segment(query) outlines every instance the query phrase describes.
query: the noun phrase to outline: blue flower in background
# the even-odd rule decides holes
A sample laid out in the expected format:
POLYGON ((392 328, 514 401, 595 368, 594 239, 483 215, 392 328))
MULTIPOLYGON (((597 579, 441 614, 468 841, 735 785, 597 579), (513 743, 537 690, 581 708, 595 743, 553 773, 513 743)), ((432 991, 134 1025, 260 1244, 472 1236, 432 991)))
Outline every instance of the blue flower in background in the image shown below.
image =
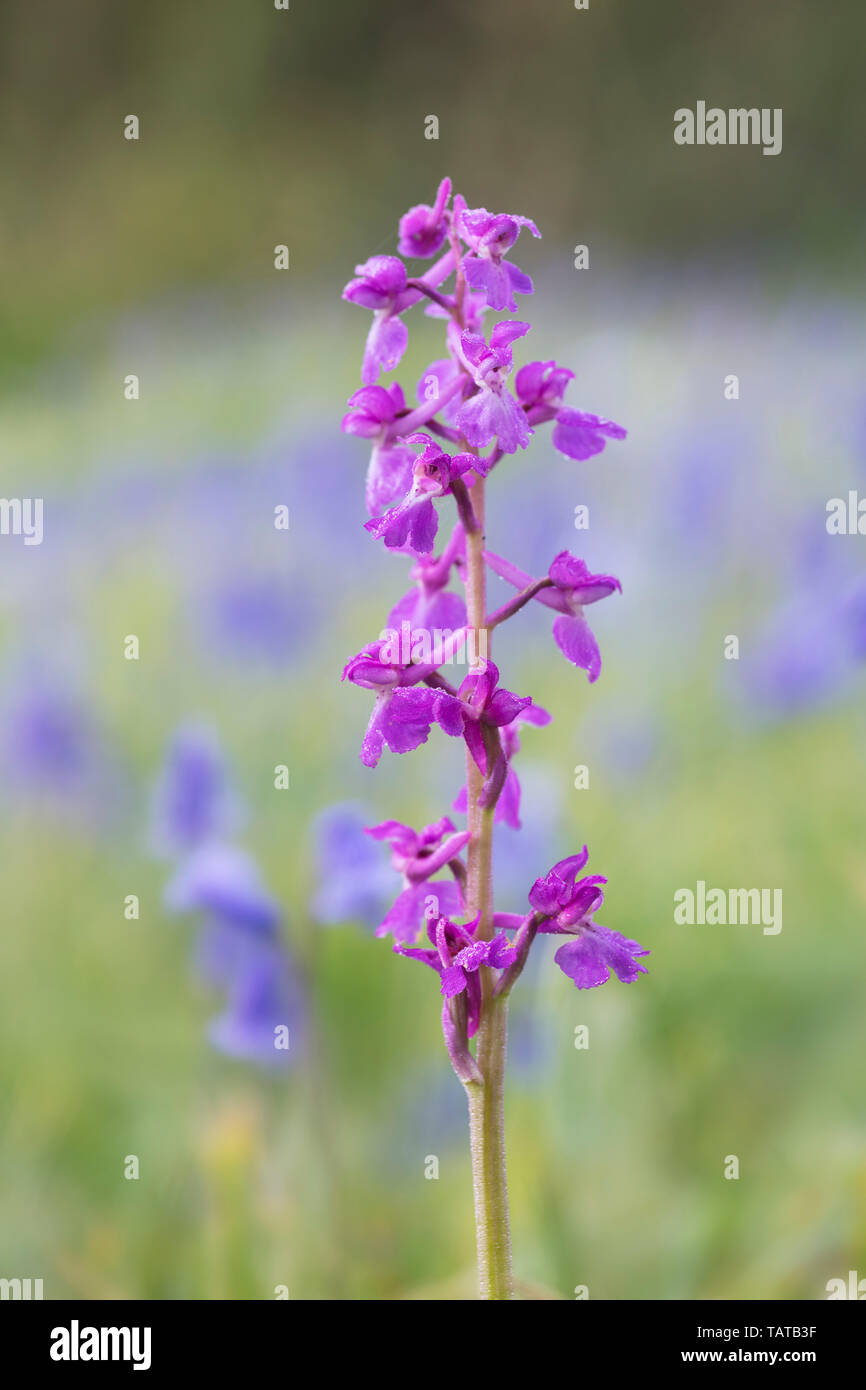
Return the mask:
POLYGON ((222 576, 200 601, 205 635, 219 655, 227 656, 243 663, 252 662, 279 667, 291 659, 299 650, 304 630, 299 618, 300 606, 281 576, 242 572, 227 576, 222 576))
POLYGON ((770 620, 759 640, 754 655, 743 660, 743 680, 750 699, 763 713, 783 717, 797 715, 824 703, 836 694, 840 684, 851 668, 851 654, 846 645, 842 606, 837 601, 833 607, 805 597, 784 604, 770 620))
POLYGON ((324 926, 354 921, 373 927, 378 925, 393 897, 393 871, 383 857, 379 846, 366 834, 364 827, 376 818, 365 814, 352 803, 340 803, 325 809, 313 821, 313 831, 317 889, 310 906, 313 917, 324 926))
POLYGON ((155 839, 175 858, 175 870, 165 889, 165 906, 174 913, 196 913, 204 920, 196 948, 196 966, 205 981, 226 991, 226 1008, 209 1027, 210 1042, 225 1054, 277 1068, 293 1060, 304 1040, 304 995, 281 937, 281 907, 267 890, 257 863, 248 853, 225 839, 235 820, 235 804, 222 755, 212 734, 188 725, 175 735, 160 780, 155 803, 155 839))
POLYGON ((720 564, 729 564, 730 534, 741 518, 737 517, 737 484, 744 466, 751 462, 752 450, 745 432, 716 418, 711 425, 708 420, 699 427, 691 420, 672 451, 668 486, 659 489, 657 527, 663 539, 664 555, 673 544, 689 570, 689 583, 717 584, 720 564))
POLYGON ((26 666, 9 681, 0 704, 0 788, 20 805, 36 805, 40 811, 92 824, 108 821, 115 826, 126 807, 125 787, 116 759, 110 755, 105 734, 85 695, 79 696, 69 675, 37 664, 26 666))
POLYGON ((863 575, 850 587, 843 600, 843 616, 850 649, 856 659, 866 661, 866 575, 863 575))
POLYGON ((59 791, 72 790, 83 785, 91 765, 93 750, 93 730, 87 712, 61 684, 55 686, 43 680, 29 680, 11 693, 5 711, 4 761, 8 775, 12 780, 59 791))
POLYGON ((278 946, 258 945, 238 964, 228 989, 228 1003, 224 1012, 211 1022, 208 1032, 212 1044, 227 1055, 278 1068, 297 1052, 299 1032, 303 1029, 304 1003, 300 986, 290 970, 287 955, 278 946))
POLYGON ((784 596, 741 656, 743 691, 759 715, 787 718, 805 714, 841 696, 866 651, 866 586, 862 575, 852 573, 857 557, 845 543, 826 531, 824 500, 816 494, 808 510, 791 520, 785 530, 785 551, 782 564, 784 596))
POLYGON ((188 725, 179 729, 172 740, 164 768, 155 792, 152 814, 152 838, 158 853, 176 856, 229 833, 237 825, 238 809, 228 784, 227 770, 215 736, 209 729, 199 725, 188 725))
POLYGON ((175 913, 200 912, 239 929, 271 937, 276 932, 281 916, 279 905, 266 891, 259 868, 250 855, 234 846, 214 841, 200 847, 182 860, 165 889, 165 904, 175 913))

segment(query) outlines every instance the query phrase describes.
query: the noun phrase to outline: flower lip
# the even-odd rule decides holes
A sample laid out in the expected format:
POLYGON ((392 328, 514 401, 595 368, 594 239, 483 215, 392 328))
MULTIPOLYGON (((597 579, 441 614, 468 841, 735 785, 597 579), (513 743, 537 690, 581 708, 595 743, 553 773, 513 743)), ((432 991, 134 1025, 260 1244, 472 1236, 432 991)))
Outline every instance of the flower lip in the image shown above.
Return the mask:
POLYGON ((527 445, 532 433, 524 411, 505 387, 513 362, 511 343, 529 331, 530 325, 518 320, 503 320, 492 329, 487 343, 481 334, 465 332, 460 337, 460 352, 479 390, 462 402, 455 416, 455 424, 471 447, 482 447, 496 438, 502 453, 513 453, 527 445))
POLYGON ((563 406, 558 409, 552 435, 552 442, 555 448, 566 456, 579 461, 584 461, 603 451, 608 439, 621 440, 627 436, 626 428, 594 414, 563 406))
POLYGON ((599 987, 610 979, 611 970, 622 983, 634 983, 641 973, 647 973, 647 968, 636 958, 648 955, 649 951, 638 943, 609 928, 593 923, 588 925, 572 940, 562 945, 555 954, 554 960, 579 989, 599 987))

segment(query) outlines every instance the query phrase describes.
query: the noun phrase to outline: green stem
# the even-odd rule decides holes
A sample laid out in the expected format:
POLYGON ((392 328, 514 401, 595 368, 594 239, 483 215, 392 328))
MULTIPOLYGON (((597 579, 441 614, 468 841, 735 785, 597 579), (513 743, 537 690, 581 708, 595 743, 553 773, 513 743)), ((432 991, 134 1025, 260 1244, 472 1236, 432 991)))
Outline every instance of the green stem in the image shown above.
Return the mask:
POLYGON ((479 1277, 479 1295, 482 1300, 510 1300, 513 1296, 504 1124, 504 1082, 507 1039, 507 999, 486 999, 484 1006, 484 1018, 477 1036, 476 1059, 484 1080, 483 1084, 467 1082, 465 1086, 468 1098, 479 1277))
MULTIPOLYGON (((507 998, 494 999, 492 972, 484 966, 481 972, 482 996, 481 1019, 476 1040, 476 1059, 483 1081, 464 1083, 468 1100, 478 1258, 480 1299, 505 1301, 513 1297, 504 1125, 504 1086, 507 1040, 507 998)), ((467 796, 468 826, 473 835, 467 850, 467 906, 472 915, 480 913, 477 937, 489 940, 493 933, 492 852, 494 809, 482 809, 478 804, 484 778, 467 749, 467 796)), ((484 555, 484 481, 480 478, 472 490, 472 502, 479 525, 477 532, 466 534, 467 564, 466 582, 468 625, 475 630, 475 657, 488 654, 481 641, 490 642, 486 621, 486 579, 484 555)))

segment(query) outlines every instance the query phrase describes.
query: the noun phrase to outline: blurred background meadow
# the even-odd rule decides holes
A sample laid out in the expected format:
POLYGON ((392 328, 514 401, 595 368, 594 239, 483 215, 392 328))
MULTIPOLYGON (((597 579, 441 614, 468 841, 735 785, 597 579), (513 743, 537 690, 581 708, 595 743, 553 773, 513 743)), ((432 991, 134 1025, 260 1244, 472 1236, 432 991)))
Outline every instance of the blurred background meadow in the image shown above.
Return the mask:
MULTIPOLYGON (((272 1298, 471 1298, 475 1255, 463 1094, 443 1055, 436 981, 372 934, 398 886, 385 852, 357 831, 391 816, 419 827, 446 814, 462 782, 462 749, 441 737, 370 772, 357 759, 370 699, 338 679, 345 660, 379 632, 409 570, 362 532, 365 444, 338 429, 358 376, 367 316, 339 298, 356 262, 395 249, 397 218, 450 174, 471 205, 533 216, 545 239, 518 247, 536 290, 518 309, 534 326, 516 361, 554 358, 577 372, 568 401, 625 424, 630 436, 584 464, 556 455, 545 430, 493 474, 487 543, 535 574, 565 547, 621 579, 624 593, 592 611, 605 666, 593 687, 559 655, 542 610, 521 613, 494 645, 507 686, 547 707, 554 723, 523 738, 524 831, 498 830, 498 907, 518 912, 533 879, 584 842, 609 883, 603 921, 651 948, 646 978, 578 994, 541 943, 513 999, 507 1114, 515 1267, 524 1297, 609 1298, 824 1298, 827 1280, 866 1268, 864 920, 866 913, 866 538, 827 534, 826 501, 866 487, 860 83, 855 73, 866 32, 862 6, 592 3, 404 5, 295 0, 286 12, 233 0, 2 5, 0 452, 3 497, 44 497, 43 544, 0 536, 0 864, 4 901, 0 993, 0 1276, 44 1278, 46 1298, 272 1298), (292 1028, 284 1066, 258 1064, 254 1000, 225 997, 222 944, 189 883, 197 806, 208 804, 235 873, 275 940, 264 989, 280 991, 292 1028), (784 150, 676 148, 672 112, 697 101, 784 109, 784 150), (783 889, 784 929, 676 925, 672 895, 697 882, 783 889), (126 114, 140 116, 140 140, 122 138, 126 114), (277 243, 290 246, 291 269, 273 269, 277 243), (574 245, 589 246, 590 268, 574 269, 574 245), (424 140, 427 115, 439 116, 439 140, 424 140)), ((441 344, 441 324, 410 315, 410 348, 398 374, 409 396, 441 344)))

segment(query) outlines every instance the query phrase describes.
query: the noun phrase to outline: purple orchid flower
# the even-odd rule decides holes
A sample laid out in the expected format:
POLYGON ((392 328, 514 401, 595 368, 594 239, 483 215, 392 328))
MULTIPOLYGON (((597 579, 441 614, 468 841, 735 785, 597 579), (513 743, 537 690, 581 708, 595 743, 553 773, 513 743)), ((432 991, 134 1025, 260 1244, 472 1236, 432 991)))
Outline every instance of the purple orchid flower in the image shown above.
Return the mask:
MULTIPOLYGON (((356 267, 356 277, 345 286, 342 297, 347 301, 372 310, 374 317, 367 339, 362 365, 361 378, 364 385, 375 385, 381 370, 392 371, 403 357, 408 340, 408 330, 400 315, 422 298, 422 291, 409 285, 405 266, 397 256, 377 255, 356 267)), ((453 268, 454 258, 450 250, 426 274, 424 282, 434 288, 447 278, 453 268)))
POLYGON ((372 440, 372 451, 366 479, 366 501, 369 514, 374 517, 404 496, 410 487, 415 453, 405 442, 392 436, 390 430, 400 413, 405 413, 405 398, 398 382, 387 388, 372 384, 361 388, 349 398, 350 411, 343 417, 341 428, 344 432, 372 440))
POLYGON ((458 220, 459 233, 469 248, 463 258, 462 265, 466 280, 472 289, 483 293, 490 308, 497 311, 503 310, 516 311, 515 292, 526 295, 534 292, 531 278, 504 257, 516 241, 523 227, 527 227, 536 239, 541 236, 535 223, 530 219, 520 216, 490 213, 483 208, 461 210, 458 220))
POLYGON ((471 446, 482 447, 496 439, 503 453, 513 453, 527 445, 532 433, 524 412, 507 389, 506 383, 512 367, 513 358, 510 343, 529 332, 530 324, 512 320, 503 320, 492 329, 488 345, 481 335, 464 332, 461 337, 462 355, 478 389, 476 393, 463 402, 455 416, 455 423, 471 446))
POLYGON ((536 880, 529 894, 529 904, 541 920, 538 930, 543 933, 575 935, 577 939, 560 947, 555 954, 554 960, 579 989, 597 987, 609 980, 611 969, 622 983, 631 983, 648 970, 635 958, 650 954, 639 943, 593 921, 593 914, 602 904, 604 896, 601 886, 608 880, 598 875, 578 876, 588 859, 588 851, 585 846, 580 854, 561 860, 542 878, 536 880))
POLYGON ((451 373, 436 377, 437 389, 435 398, 424 395, 419 409, 408 411, 402 389, 397 381, 386 388, 377 385, 361 387, 349 400, 350 409, 341 422, 343 432, 370 439, 372 448, 365 489, 367 508, 370 515, 375 516, 405 496, 411 485, 416 456, 408 441, 414 438, 412 431, 423 425, 441 407, 448 410, 452 398, 466 383, 452 366, 451 373))
POLYGON ((463 642, 466 633, 458 632, 435 655, 435 659, 425 662, 402 661, 399 642, 390 637, 381 638, 369 644, 347 662, 342 674, 342 678, 362 687, 377 692, 382 689, 411 686, 425 680, 435 672, 439 666, 453 659, 454 653, 463 642))
POLYGON ((438 516, 432 500, 451 493, 453 482, 478 465, 479 461, 474 455, 466 454, 447 455, 436 441, 422 434, 408 436, 409 442, 421 442, 425 446, 421 455, 415 460, 412 486, 402 502, 384 514, 365 523, 365 529, 383 541, 387 549, 408 551, 419 557, 431 554, 438 528, 438 516))
POLYGON ((428 920, 427 930, 433 949, 411 947, 399 944, 394 945, 395 952, 421 961, 437 971, 441 979, 441 992, 447 1001, 465 992, 467 996, 467 1012, 466 1035, 470 1039, 478 1029, 481 1004, 481 987, 478 972, 483 965, 495 969, 503 969, 514 962, 517 953, 503 932, 488 940, 476 939, 479 918, 462 927, 444 917, 428 920))
POLYGON ((400 317, 401 313, 415 301, 415 296, 407 291, 407 273, 402 261, 393 256, 377 255, 356 267, 356 277, 346 285, 342 297, 346 300, 374 311, 373 323, 369 331, 363 360, 361 378, 365 385, 375 385, 381 369, 390 371, 398 365, 404 353, 408 340, 408 329, 400 317))
POLYGON ((428 258, 439 250, 448 235, 448 221, 446 210, 451 191, 451 180, 446 177, 440 183, 433 206, 422 204, 413 207, 400 219, 398 249, 401 255, 409 257, 428 258))
POLYGON ((408 689, 433 675, 440 665, 451 659, 465 637, 465 632, 458 631, 445 640, 440 651, 435 654, 438 660, 423 663, 403 662, 391 639, 380 639, 370 644, 347 663, 342 678, 376 693, 374 708, 362 743, 361 760, 366 766, 376 767, 386 744, 394 753, 409 752, 428 740, 439 691, 432 689, 408 689))
POLYGON ((485 330, 486 310, 516 312, 516 295, 532 293, 532 280, 507 258, 523 227, 539 236, 533 221, 468 206, 445 178, 432 205, 416 205, 400 220, 400 255, 439 257, 423 277, 409 278, 401 260, 381 255, 362 265, 345 295, 374 311, 361 377, 367 388, 354 394, 342 428, 373 441, 366 528, 390 550, 413 556, 413 589, 393 605, 385 632, 347 664, 342 678, 374 692, 375 704, 362 746, 361 761, 374 767, 386 746, 400 754, 426 743, 434 724, 465 745, 466 782, 454 805, 468 817, 462 832, 447 817, 418 831, 394 819, 369 828, 370 837, 388 843, 403 886, 376 929, 393 937, 395 952, 425 962, 440 978, 443 1035, 454 1071, 467 1090, 478 1232, 481 1298, 511 1297, 502 1107, 507 1000, 539 932, 568 936, 556 953, 557 963, 579 988, 597 987, 611 976, 630 982, 646 969, 640 944, 596 923, 593 915, 603 900, 602 876, 581 876, 588 852, 561 861, 532 887, 528 915, 497 911, 492 870, 495 824, 520 827, 521 786, 514 768, 522 725, 549 723, 547 711, 502 687, 485 640, 533 599, 553 609, 555 641, 568 659, 595 681, 602 666, 597 644, 584 616, 585 607, 621 588, 614 576, 591 574, 585 562, 563 550, 539 580, 484 549, 487 487, 499 459, 526 447, 537 426, 551 422, 555 447, 573 459, 588 459, 626 432, 613 422, 564 406, 565 391, 574 374, 553 361, 535 361, 517 372, 512 391, 513 343, 529 332, 529 324, 509 318, 485 330), (422 298, 427 316, 445 323, 445 353, 431 362, 417 386, 418 405, 408 411, 399 388, 376 388, 379 367, 396 365, 407 345, 402 313, 422 298), (485 564, 517 588, 517 594, 492 614, 487 611, 485 564), (456 690, 439 670, 463 642, 472 654, 467 677, 456 690), (433 553, 440 515, 454 504, 457 524, 440 556, 433 553), (449 588, 453 570, 465 588, 465 600, 449 588), (424 452, 412 463, 405 450, 420 443, 424 452), (453 289, 440 288, 453 272, 453 289))
POLYGON ((524 409, 529 424, 534 425, 555 420, 552 441, 555 448, 568 457, 577 460, 585 460, 604 450, 607 439, 625 439, 628 431, 614 422, 563 405, 564 392, 569 382, 574 379, 574 373, 552 361, 526 364, 516 375, 514 384, 516 394, 524 409))
POLYGON ((392 850, 391 865, 403 876, 404 888, 375 931, 377 936, 392 934, 396 943, 409 944, 416 940, 425 920, 442 916, 460 916, 464 910, 459 886, 455 880, 429 881, 439 870, 455 861, 470 838, 469 832, 459 832, 448 817, 443 817, 439 822, 425 827, 419 832, 394 820, 366 829, 366 833, 376 840, 389 842, 392 850))
MULTIPOLYGON (((492 661, 486 661, 483 670, 472 670, 463 681, 456 696, 443 692, 437 695, 434 708, 434 718, 446 733, 453 737, 462 736, 479 770, 486 774, 493 770, 485 739, 485 729, 492 731, 509 725, 532 705, 531 697, 519 697, 499 686, 499 670, 492 661)), ((505 757, 500 750, 493 761, 505 757)), ((497 734, 496 743, 499 748, 500 742, 497 734)))
POLYGON ((526 364, 516 374, 514 384, 516 395, 523 406, 530 424, 534 425, 556 419, 563 402, 564 394, 569 382, 574 379, 574 373, 568 369, 557 366, 556 362, 552 360, 547 362, 536 361, 526 364))
MULTIPOLYGON (((597 642, 583 614, 583 607, 621 590, 621 584, 613 575, 592 575, 583 561, 566 550, 556 555, 547 574, 554 586, 540 589, 532 598, 559 612, 553 624, 554 639, 566 658, 579 668, 586 670, 589 683, 595 683, 601 671, 601 658, 597 642)), ((521 591, 534 582, 531 577, 507 560, 490 552, 485 552, 485 559, 492 570, 521 591)))

